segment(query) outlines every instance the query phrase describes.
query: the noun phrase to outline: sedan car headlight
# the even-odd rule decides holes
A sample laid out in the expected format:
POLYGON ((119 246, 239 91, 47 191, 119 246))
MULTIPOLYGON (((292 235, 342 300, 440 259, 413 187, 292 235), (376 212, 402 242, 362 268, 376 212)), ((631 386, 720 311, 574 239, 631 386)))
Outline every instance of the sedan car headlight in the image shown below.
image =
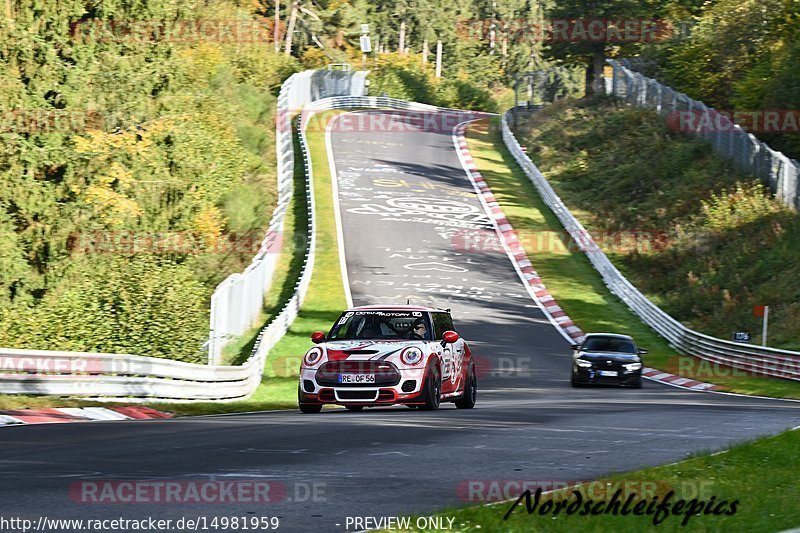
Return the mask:
POLYGON ((628 363, 630 364, 625 364, 624 367, 628 372, 632 372, 638 370, 642 368, 642 364, 640 363, 628 363))
POLYGON ((401 361, 405 364, 410 366, 419 363, 423 358, 423 353, 419 348, 412 346, 406 348, 402 351, 400 355, 401 361))
POLYGON ((590 361, 579 358, 575 360, 577 366, 587 368, 592 366, 592 364, 590 361))
POLYGON ((312 366, 316 364, 321 360, 322 356, 322 352, 321 348, 317 347, 312 347, 306 354, 304 358, 304 362, 306 366, 312 366))

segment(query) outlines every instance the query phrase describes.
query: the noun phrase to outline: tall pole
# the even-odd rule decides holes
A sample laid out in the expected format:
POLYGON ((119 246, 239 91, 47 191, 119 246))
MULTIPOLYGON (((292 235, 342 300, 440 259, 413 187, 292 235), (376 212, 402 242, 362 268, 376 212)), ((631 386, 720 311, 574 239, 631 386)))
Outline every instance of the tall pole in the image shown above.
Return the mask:
POLYGON ((281 0, 275 0, 274 28, 273 36, 275 52, 279 52, 280 48, 280 33, 279 29, 280 23, 280 10, 281 0))
POLYGON ((437 78, 441 78, 442 60, 442 40, 437 40, 436 56, 435 77, 437 78))
POLYGON ((496 30, 496 1, 492 1, 492 11, 490 25, 490 55, 493 55, 495 50, 496 30))
POLYGON ((517 117, 518 109, 519 101, 518 103, 519 83, 519 76, 517 73, 514 80, 514 97, 513 120, 513 128, 516 132, 517 126, 517 117))
POLYGON ((401 55, 405 53, 405 31, 406 25, 405 20, 402 20, 400 26, 399 34, 398 51, 401 55))
POLYGON ((297 17, 297 13, 299 8, 297 0, 295 0, 292 4, 286 36, 284 54, 288 56, 291 55, 292 49, 292 45, 293 35, 296 23, 297 17))
POLYGON ((423 42, 422 57, 422 63, 423 67, 425 67, 428 61, 428 55, 429 51, 428 49, 429 45, 428 40, 426 37, 423 42))
POLYGON ((764 310, 762 330, 762 346, 767 347, 767 334, 768 326, 769 310, 769 306, 764 306, 764 310))

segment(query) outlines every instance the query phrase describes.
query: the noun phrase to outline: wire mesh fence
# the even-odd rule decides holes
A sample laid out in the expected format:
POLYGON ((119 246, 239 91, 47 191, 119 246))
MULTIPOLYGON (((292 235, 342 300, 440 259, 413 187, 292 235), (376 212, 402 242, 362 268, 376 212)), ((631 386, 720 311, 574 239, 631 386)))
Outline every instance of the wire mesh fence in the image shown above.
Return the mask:
POLYGON ((613 70, 611 82, 611 94, 635 106, 653 109, 660 115, 665 117, 669 126, 674 129, 700 137, 711 143, 715 150, 730 160, 742 170, 761 179, 784 205, 800 210, 800 163, 771 148, 732 120, 729 114, 718 111, 671 88, 632 70, 630 62, 625 61, 607 60, 613 70))

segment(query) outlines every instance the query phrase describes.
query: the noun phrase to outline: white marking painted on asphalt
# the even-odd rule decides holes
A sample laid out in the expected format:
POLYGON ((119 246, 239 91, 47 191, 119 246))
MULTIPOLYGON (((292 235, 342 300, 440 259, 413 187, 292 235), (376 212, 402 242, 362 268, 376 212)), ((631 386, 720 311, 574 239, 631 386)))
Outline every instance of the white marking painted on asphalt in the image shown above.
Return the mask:
POLYGON ((393 455, 398 455, 406 457, 410 457, 410 455, 397 451, 387 451, 389 452, 372 453, 368 455, 372 456, 376 456, 393 455))
POLYGON ((353 308, 353 303, 346 263, 344 240, 344 235, 340 208, 337 171, 332 148, 331 135, 333 123, 340 117, 354 112, 338 114, 327 123, 325 136, 326 150, 329 163, 329 168, 331 176, 334 212, 337 234, 337 244, 339 255, 339 263, 344 292, 348 308, 353 308))
POLYGON ((456 265, 436 262, 422 262, 420 263, 413 263, 404 265, 403 267, 409 270, 430 271, 437 271, 455 273, 461 273, 468 272, 469 269, 456 265))
POLYGON ((498 237, 514 269, 523 285, 530 297, 538 306, 543 313, 562 337, 570 344, 575 342, 554 319, 539 300, 530 284, 525 277, 510 248, 497 222, 492 215, 492 212, 485 199, 480 188, 475 180, 459 144, 458 131, 461 126, 474 121, 474 119, 460 123, 454 127, 451 135, 456 154, 460 161, 465 174, 472 185, 485 212, 489 215, 498 237))

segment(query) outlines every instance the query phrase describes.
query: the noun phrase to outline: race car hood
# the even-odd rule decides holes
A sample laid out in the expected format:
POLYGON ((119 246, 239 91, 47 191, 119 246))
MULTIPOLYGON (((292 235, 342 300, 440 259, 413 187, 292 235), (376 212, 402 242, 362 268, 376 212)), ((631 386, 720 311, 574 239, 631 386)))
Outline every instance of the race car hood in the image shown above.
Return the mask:
POLYGON ((352 341, 330 341, 325 343, 328 360, 332 361, 345 360, 384 360, 393 355, 399 355, 403 348, 410 346, 416 346, 423 349, 427 342, 422 340, 373 341, 365 340, 354 340, 352 341))
POLYGON ((592 361, 601 360, 606 360, 618 363, 629 363, 640 362, 640 357, 635 354, 628 354, 617 352, 583 352, 578 356, 583 359, 592 361))

